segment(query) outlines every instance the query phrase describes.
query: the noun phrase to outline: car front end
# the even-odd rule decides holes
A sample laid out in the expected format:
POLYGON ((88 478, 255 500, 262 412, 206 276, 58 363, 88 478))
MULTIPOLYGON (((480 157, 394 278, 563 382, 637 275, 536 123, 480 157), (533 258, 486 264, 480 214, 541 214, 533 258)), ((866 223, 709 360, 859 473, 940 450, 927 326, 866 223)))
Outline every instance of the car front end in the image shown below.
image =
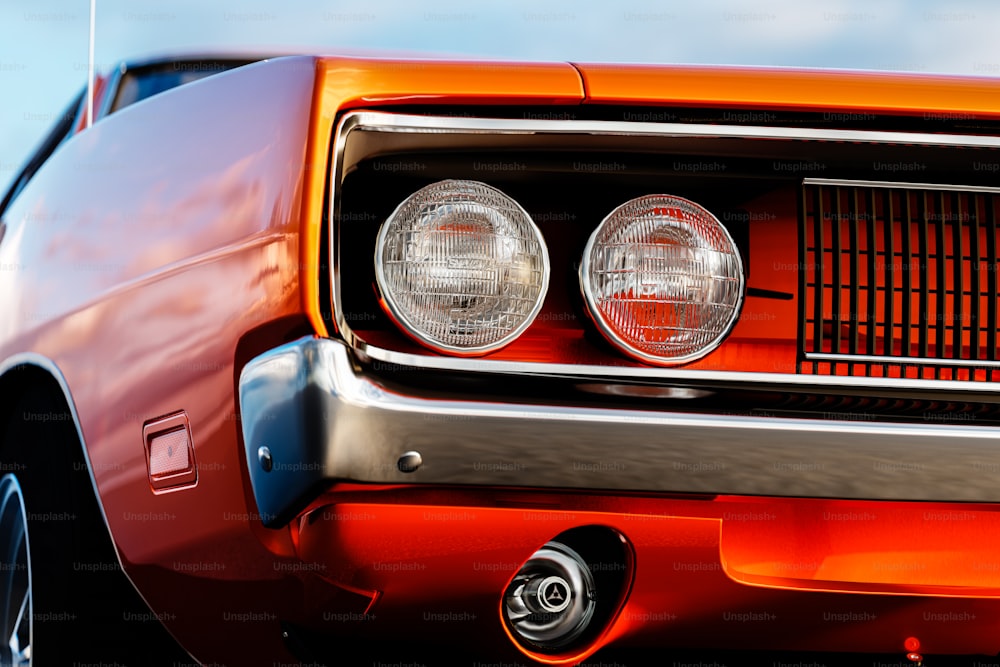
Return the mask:
MULTIPOLYGON (((298 556, 340 592, 293 623, 309 636, 421 637, 509 650, 516 659, 570 665, 607 646, 852 651, 892 654, 996 654, 997 570, 992 539, 999 468, 994 459, 997 303, 995 110, 985 107, 991 84, 982 80, 844 73, 577 65, 584 93, 579 100, 475 100, 471 91, 433 94, 423 77, 481 81, 517 71, 490 63, 404 63, 360 65, 351 99, 336 99, 321 246, 330 267, 318 291, 324 334, 305 337, 257 357, 242 370, 239 387, 246 461, 256 503, 266 526, 291 532, 298 556), (406 89, 377 88, 407 73, 406 89)), ((342 63, 329 62, 328 94, 338 86, 342 63)))

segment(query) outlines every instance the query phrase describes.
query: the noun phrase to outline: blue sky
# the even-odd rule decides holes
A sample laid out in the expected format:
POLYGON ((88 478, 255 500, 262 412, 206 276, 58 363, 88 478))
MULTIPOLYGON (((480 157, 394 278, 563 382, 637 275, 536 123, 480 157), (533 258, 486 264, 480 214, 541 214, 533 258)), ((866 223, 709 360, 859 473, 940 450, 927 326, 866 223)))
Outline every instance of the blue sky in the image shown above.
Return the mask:
MULTIPOLYGON (((96 61, 100 70, 112 69, 120 60, 172 51, 241 48, 334 52, 339 48, 387 49, 445 54, 465 54, 518 59, 826 67, 956 73, 1000 77, 1000 3, 960 1, 944 3, 921 0, 778 0, 771 2, 721 0, 675 3, 634 0, 512 0, 489 4, 465 0, 241 1, 209 0, 98 0, 96 61)), ((66 103, 85 81, 89 0, 1 0, 0 17, 0 187, 7 183, 66 103)))

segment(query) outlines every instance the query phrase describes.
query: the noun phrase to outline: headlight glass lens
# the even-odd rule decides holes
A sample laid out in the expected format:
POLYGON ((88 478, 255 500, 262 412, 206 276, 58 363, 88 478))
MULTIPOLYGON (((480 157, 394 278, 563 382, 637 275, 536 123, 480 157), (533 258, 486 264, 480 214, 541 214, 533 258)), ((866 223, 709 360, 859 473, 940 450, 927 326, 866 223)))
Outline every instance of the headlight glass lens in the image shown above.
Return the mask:
POLYGON ((581 286, 592 316, 604 335, 623 352, 648 364, 673 365, 690 362, 707 354, 721 343, 737 319, 743 296, 744 278, 741 257, 726 228, 707 210, 689 200, 669 195, 648 195, 628 201, 608 215, 591 236, 584 253, 580 274, 581 286))
POLYGON ((437 351, 460 355, 484 354, 496 350, 513 341, 530 325, 540 309, 549 283, 549 262, 545 243, 538 228, 518 203, 497 189, 478 181, 446 180, 426 186, 403 201, 380 228, 376 248, 376 276, 386 309, 397 324, 417 341, 437 351))

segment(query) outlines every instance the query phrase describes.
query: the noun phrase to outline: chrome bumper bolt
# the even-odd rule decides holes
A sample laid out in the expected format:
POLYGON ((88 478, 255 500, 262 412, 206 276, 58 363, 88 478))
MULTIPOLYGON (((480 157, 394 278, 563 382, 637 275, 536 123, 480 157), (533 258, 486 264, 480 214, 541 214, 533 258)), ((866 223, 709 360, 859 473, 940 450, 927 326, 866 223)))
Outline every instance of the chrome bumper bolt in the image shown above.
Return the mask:
POLYGON ((422 457, 420 453, 416 451, 408 451, 401 455, 397 462, 397 468, 400 472, 407 473, 415 472, 422 464, 422 457))
POLYGON ((271 453, 268 447, 262 445, 258 450, 258 457, 259 463, 264 472, 270 472, 273 467, 273 462, 271 453))

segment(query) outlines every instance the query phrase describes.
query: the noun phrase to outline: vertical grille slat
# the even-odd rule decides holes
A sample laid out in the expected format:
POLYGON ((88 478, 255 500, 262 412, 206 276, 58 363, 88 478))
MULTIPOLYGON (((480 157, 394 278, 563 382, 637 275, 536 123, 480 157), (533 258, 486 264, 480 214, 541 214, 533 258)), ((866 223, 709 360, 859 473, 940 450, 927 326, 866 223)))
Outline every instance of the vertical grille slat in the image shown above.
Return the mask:
MULTIPOLYGON (((903 326, 902 330, 900 356, 908 357, 912 356, 911 335, 913 317, 912 308, 912 292, 913 288, 912 281, 913 253, 911 241, 911 227, 912 213, 911 200, 907 193, 903 193, 904 210, 900 225, 902 248, 903 285, 901 295, 902 318, 903 326)), ((891 352, 889 356, 894 356, 891 352)))
POLYGON ((952 193, 952 205, 947 214, 951 222, 952 242, 953 300, 953 318, 951 322, 952 342, 952 358, 966 358, 964 347, 964 330, 966 321, 963 316, 964 286, 964 268, 962 233, 967 221, 963 219, 963 207, 959 193, 952 193))
POLYGON ((817 189, 815 193, 815 209, 814 224, 815 228, 814 249, 819 258, 813 261, 815 268, 814 290, 815 300, 813 314, 815 330, 813 337, 814 345, 813 352, 822 352, 824 344, 823 322, 824 318, 824 299, 825 287, 824 264, 822 257, 824 242, 824 225, 825 211, 822 205, 822 192, 817 189))
POLYGON ((797 322, 798 328, 797 335, 798 353, 796 359, 796 373, 804 373, 804 364, 810 364, 811 370, 815 370, 813 363, 804 361, 809 350, 805 347, 807 343, 806 329, 809 319, 807 311, 807 303, 816 300, 815 294, 811 293, 807 276, 809 270, 807 260, 809 255, 808 244, 805 231, 812 216, 810 211, 805 185, 798 192, 798 229, 804 233, 798 234, 797 260, 798 264, 798 290, 802 298, 796 300, 798 315, 797 322))
POLYGON ((840 188, 836 187, 833 191, 833 202, 831 207, 833 215, 831 224, 832 244, 832 293, 831 297, 832 311, 831 352, 837 354, 842 352, 840 343, 841 333, 842 283, 841 279, 842 263, 841 230, 842 213, 840 188))
MULTIPOLYGON (((892 199, 892 192, 883 190, 882 194, 883 210, 883 226, 886 293, 885 291, 885 311, 883 333, 883 344, 881 350, 882 355, 893 355, 895 335, 895 273, 894 222, 892 199)), ((874 211, 877 193, 873 188, 871 193, 874 211)), ((872 246, 874 246, 875 242, 873 226, 872 246)))
MULTIPOLYGON (((937 322, 933 322, 935 330, 936 358, 945 358, 945 322, 942 316, 945 314, 947 305, 947 257, 943 219, 945 207, 945 192, 938 192, 936 218, 934 222, 935 236, 935 262, 936 268, 935 305, 934 314, 937 322)), ((940 378, 941 370, 939 366, 934 374, 940 378)))
POLYGON ((800 348, 802 372, 894 377, 989 381, 1000 376, 1000 362, 997 358, 998 238, 997 202, 1000 193, 887 184, 808 182, 803 183, 800 217, 800 254, 804 268, 800 276, 800 348))
POLYGON ((920 320, 919 357, 925 358, 929 356, 928 348, 929 342, 928 331, 929 325, 928 321, 929 301, 928 275, 930 271, 929 254, 927 245, 929 237, 927 219, 927 196, 924 192, 918 203, 918 240, 920 248, 920 262, 918 266, 918 278, 920 282, 920 297, 918 313, 920 320))
POLYGON ((970 258, 970 346, 971 358, 975 360, 981 359, 980 335, 981 323, 980 301, 982 276, 981 271, 982 258, 980 244, 980 221, 982 213, 982 197, 978 195, 973 195, 970 209, 970 230, 969 234, 970 242, 969 252, 970 258))
MULTIPOLYGON (((876 344, 878 337, 878 319, 876 311, 878 293, 872 288, 878 284, 880 274, 883 278, 883 283, 887 284, 889 271, 885 255, 883 255, 883 271, 878 270, 878 245, 876 239, 878 217, 874 191, 868 199, 861 195, 863 201, 870 201, 866 217, 866 227, 867 235, 866 244, 868 264, 867 269, 869 287, 866 302, 866 341, 865 352, 873 356, 876 352, 876 344)), ((891 302, 892 291, 884 291, 882 296, 891 302)), ((886 311, 885 321, 891 321, 891 306, 886 311)), ((866 366, 866 374, 870 374, 870 368, 866 366)))
POLYGON ((995 207, 995 199, 990 198, 983 202, 987 217, 987 232, 986 236, 987 254, 987 284, 988 288, 987 305, 987 335, 986 356, 988 360, 995 361, 997 348, 996 333, 997 301, 998 297, 997 284, 997 221, 995 207))
POLYGON ((848 256, 850 275, 848 288, 849 292, 849 300, 848 353, 854 355, 859 353, 859 344, 860 296, 861 282, 859 268, 859 239, 860 213, 858 205, 857 188, 852 188, 848 196, 849 247, 846 252, 848 256))

